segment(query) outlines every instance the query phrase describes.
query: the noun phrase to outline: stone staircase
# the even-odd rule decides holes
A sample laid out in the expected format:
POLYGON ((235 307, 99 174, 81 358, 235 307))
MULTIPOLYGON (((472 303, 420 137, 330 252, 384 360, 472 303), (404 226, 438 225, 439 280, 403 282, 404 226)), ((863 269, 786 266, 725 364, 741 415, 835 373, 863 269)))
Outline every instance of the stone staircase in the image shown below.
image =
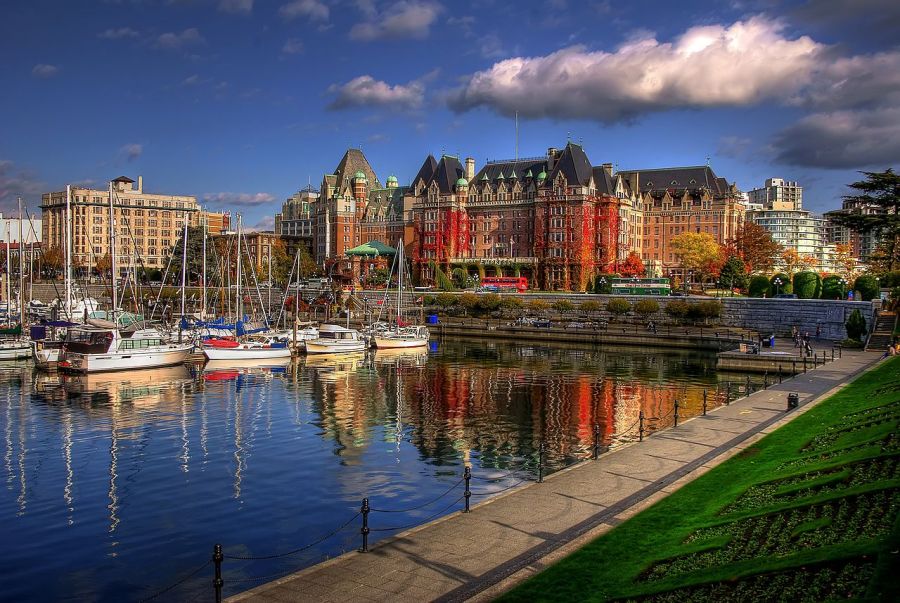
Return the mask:
POLYGON ((877 318, 874 329, 866 347, 866 351, 884 352, 892 342, 894 326, 897 318, 896 314, 892 312, 881 312, 877 318))

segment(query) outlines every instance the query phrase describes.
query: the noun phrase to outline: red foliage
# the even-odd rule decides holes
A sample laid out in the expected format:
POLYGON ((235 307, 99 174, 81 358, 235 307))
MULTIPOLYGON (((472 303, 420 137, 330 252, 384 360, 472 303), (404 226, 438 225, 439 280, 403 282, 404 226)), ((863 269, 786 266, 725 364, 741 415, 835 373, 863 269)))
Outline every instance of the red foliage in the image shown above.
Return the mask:
POLYGON ((629 277, 642 277, 645 273, 645 268, 643 263, 639 256, 633 251, 626 259, 624 263, 620 267, 619 271, 622 276, 629 277))

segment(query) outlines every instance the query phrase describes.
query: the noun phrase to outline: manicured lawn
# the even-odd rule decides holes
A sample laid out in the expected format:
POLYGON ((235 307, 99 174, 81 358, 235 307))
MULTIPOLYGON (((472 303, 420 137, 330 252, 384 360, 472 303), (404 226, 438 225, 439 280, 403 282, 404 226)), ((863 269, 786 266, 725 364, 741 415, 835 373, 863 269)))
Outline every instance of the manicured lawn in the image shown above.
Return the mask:
POLYGON ((900 601, 900 444, 900 358, 892 358, 795 420, 508 593, 502 601, 591 601, 618 600, 695 601, 822 601, 832 599, 900 601))

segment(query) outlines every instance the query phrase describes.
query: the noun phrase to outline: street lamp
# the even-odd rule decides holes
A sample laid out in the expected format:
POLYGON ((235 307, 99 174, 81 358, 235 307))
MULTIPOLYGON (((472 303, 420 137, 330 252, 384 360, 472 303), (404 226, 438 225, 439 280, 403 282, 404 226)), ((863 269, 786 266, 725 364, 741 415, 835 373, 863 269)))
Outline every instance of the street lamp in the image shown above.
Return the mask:
POLYGON ((841 278, 839 282, 840 282, 841 288, 841 293, 840 297, 843 301, 845 294, 845 290, 847 283, 847 281, 843 278, 841 278))
POLYGON ((605 277, 601 277, 599 280, 600 288, 599 286, 600 291, 598 292, 603 293, 607 281, 605 277))
POLYGON ((776 277, 773 282, 773 283, 776 287, 776 296, 778 295, 780 291, 780 287, 782 283, 782 280, 778 277, 776 277))

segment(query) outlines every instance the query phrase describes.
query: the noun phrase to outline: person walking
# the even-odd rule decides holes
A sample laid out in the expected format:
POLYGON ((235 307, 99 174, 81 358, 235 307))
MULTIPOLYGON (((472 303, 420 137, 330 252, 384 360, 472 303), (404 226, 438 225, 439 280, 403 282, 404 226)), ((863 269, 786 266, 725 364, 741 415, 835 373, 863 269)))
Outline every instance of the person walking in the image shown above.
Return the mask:
POLYGON ((817 325, 816 330, 816 340, 819 341, 821 337, 821 325, 817 325))

